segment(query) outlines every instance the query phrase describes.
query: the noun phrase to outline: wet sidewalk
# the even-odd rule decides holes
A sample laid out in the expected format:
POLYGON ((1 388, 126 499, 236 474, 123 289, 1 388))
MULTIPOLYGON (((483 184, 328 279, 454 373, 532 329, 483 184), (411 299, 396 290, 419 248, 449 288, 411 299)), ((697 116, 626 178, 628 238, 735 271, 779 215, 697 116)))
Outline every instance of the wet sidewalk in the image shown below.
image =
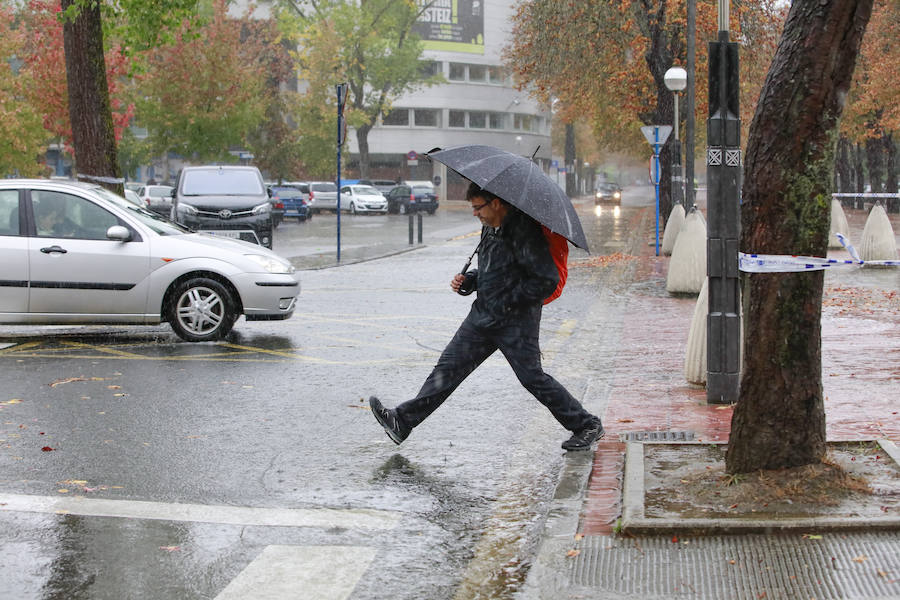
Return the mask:
MULTIPOLYGON (((685 539, 655 536, 628 539, 614 535, 621 513, 626 440, 692 440, 700 442, 727 442, 733 407, 707 404, 705 388, 686 383, 683 373, 686 343, 696 299, 669 296, 664 290, 669 257, 655 257, 653 245, 642 248, 636 279, 625 301, 622 343, 617 349, 608 408, 602 416, 607 433, 592 458, 569 457, 540 551, 522 598, 818 598, 900 598, 900 532, 852 533, 824 538, 814 549, 800 534, 711 536, 685 539), (868 562, 868 569, 854 568, 868 562)), ((829 441, 886 439, 900 442, 900 270, 851 268, 826 273, 822 323, 822 348, 827 437, 829 441)), ((859 241, 867 213, 846 209, 853 244, 859 241)), ((895 233, 900 232, 900 217, 890 214, 895 233)), ((832 251, 829 256, 847 258, 843 251, 832 251)))

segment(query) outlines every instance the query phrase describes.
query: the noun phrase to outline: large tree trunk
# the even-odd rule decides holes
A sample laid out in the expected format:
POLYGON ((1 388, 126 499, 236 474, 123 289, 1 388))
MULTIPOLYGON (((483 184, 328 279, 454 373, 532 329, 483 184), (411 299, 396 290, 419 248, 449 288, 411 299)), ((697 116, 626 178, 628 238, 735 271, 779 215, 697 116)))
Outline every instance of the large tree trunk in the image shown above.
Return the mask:
POLYGON ((359 160, 360 178, 364 179, 368 178, 370 157, 368 135, 372 128, 370 124, 366 123, 357 127, 356 131, 359 153, 359 160))
MULTIPOLYGON (((865 28, 872 10, 872 0, 794 0, 749 132, 742 199, 742 252, 825 256, 828 241, 832 174, 839 121, 865 28)), ((825 418, 821 371, 821 312, 823 273, 819 271, 781 274, 752 274, 745 279, 745 358, 740 397, 733 416, 725 467, 730 474, 817 463, 825 454, 825 418)))
MULTIPOLYGON (((123 184, 117 181, 121 176, 117 158, 116 142, 111 110, 104 54, 101 16, 99 2, 90 2, 81 8, 79 15, 73 20, 65 22, 63 28, 69 110, 76 165, 81 178, 98 182, 118 193, 123 193, 123 184)), ((62 0, 61 6, 64 11, 76 0, 62 0)))

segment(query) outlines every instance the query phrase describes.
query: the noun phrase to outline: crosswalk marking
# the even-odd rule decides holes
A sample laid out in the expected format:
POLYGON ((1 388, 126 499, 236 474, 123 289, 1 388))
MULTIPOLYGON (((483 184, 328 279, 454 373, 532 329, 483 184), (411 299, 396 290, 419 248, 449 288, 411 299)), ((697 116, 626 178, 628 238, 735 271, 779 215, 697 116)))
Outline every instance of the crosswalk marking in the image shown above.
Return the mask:
POLYGON ((84 516, 109 517, 245 525, 296 527, 382 529, 393 529, 399 521, 399 515, 393 512, 367 509, 331 509, 327 508, 305 509, 226 506, 101 499, 88 498, 81 496, 66 497, 7 494, 0 493, 0 513, 13 511, 52 514, 68 514, 84 516))
POLYGON ((376 549, 368 547, 340 546, 297 546, 274 545, 266 547, 214 600, 343 600, 349 597, 361 576, 365 573, 374 558, 376 549))

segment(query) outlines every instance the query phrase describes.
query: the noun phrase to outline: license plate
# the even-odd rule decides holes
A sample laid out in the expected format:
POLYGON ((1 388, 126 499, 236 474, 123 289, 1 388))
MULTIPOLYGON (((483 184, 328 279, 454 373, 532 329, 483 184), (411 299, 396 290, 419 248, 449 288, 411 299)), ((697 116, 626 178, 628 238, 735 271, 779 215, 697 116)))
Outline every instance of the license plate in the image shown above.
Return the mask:
POLYGON ((240 239, 240 231, 218 230, 210 230, 208 231, 204 231, 204 233, 224 237, 235 239, 240 239))

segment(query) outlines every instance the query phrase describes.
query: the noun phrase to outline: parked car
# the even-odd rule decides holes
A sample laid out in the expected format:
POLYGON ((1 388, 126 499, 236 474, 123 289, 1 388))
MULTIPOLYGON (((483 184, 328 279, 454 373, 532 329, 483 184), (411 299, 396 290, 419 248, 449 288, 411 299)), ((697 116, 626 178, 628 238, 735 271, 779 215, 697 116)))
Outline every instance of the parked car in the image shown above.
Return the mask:
POLYGON ((156 324, 167 320, 178 337, 193 342, 222 339, 242 314, 247 321, 288 319, 293 313, 300 288, 298 275, 288 261, 264 248, 234 240, 194 233, 142 207, 135 206, 99 185, 90 183, 0 179, 0 323, 41 325, 58 324, 156 324))
POLYGON ((316 213, 326 210, 337 211, 337 186, 332 182, 309 182, 309 204, 312 211, 316 213))
POLYGON ((376 189, 369 185, 348 185, 342 186, 340 199, 341 205, 341 210, 349 210, 351 214, 366 213, 377 213, 386 214, 388 205, 386 198, 376 189))
POLYGON ((391 189, 397 185, 397 182, 390 180, 380 179, 371 180, 371 185, 374 187, 385 196, 389 193, 391 189))
POLYGON ((621 195, 622 189, 617 183, 607 182, 601 182, 597 184, 595 194, 595 204, 599 204, 605 202, 614 202, 620 205, 621 201, 621 195))
POLYGON ((137 194, 145 204, 146 208, 165 216, 169 216, 172 208, 172 195, 173 187, 165 185, 144 185, 138 189, 137 194))
POLYGON ((201 166, 183 167, 174 192, 174 200, 171 216, 172 220, 193 230, 236 239, 240 239, 272 248, 274 228, 268 190, 259 171, 255 166, 201 166))
POLYGON ((286 217, 293 217, 298 219, 298 221, 304 221, 311 217, 310 211, 307 202, 308 194, 305 194, 296 187, 289 185, 280 185, 276 186, 269 186, 272 194, 272 199, 283 207, 283 215, 286 217))
POLYGON ((400 184, 391 189, 387 196, 388 204, 388 212, 395 214, 404 214, 421 211, 426 211, 430 214, 434 214, 439 205, 438 198, 433 186, 421 184, 410 185, 400 184))

